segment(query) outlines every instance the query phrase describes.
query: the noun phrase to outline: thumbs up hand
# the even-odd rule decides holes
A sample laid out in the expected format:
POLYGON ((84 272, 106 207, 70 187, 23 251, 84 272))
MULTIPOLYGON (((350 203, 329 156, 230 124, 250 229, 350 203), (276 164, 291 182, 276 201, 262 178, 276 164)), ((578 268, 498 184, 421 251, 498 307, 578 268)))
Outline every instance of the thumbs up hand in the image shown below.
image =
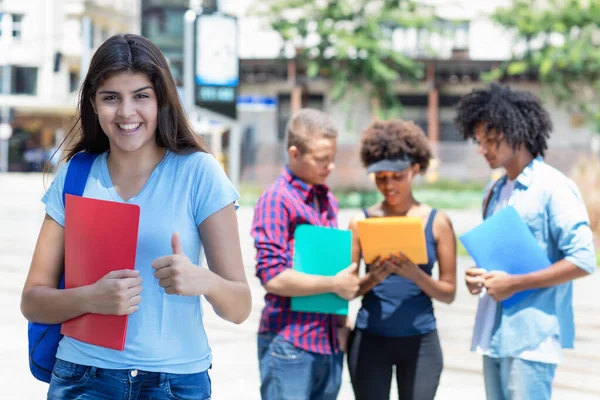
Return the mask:
POLYGON ((181 243, 179 234, 176 231, 172 236, 171 240, 171 244, 174 256, 175 255, 181 255, 185 256, 181 243))
POLYGON ((173 254, 161 257, 156 259, 152 262, 152 267, 155 271, 153 276, 159 280, 159 285, 165 289, 165 293, 187 296, 207 295, 210 290, 214 285, 213 278, 214 274, 204 268, 194 265, 188 257, 184 253, 178 233, 173 233, 171 243, 173 254))

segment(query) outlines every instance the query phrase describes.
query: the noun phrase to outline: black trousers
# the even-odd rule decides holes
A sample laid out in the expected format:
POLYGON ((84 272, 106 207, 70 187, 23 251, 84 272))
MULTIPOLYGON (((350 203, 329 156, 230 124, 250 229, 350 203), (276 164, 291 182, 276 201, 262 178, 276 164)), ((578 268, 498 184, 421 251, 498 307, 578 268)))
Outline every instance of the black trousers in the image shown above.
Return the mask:
POLYGON ((439 338, 436 330, 423 335, 406 337, 388 337, 376 335, 356 328, 351 335, 348 356, 348 365, 356 400, 389 400, 392 374, 395 365, 399 400, 434 400, 443 367, 443 358, 439 338))

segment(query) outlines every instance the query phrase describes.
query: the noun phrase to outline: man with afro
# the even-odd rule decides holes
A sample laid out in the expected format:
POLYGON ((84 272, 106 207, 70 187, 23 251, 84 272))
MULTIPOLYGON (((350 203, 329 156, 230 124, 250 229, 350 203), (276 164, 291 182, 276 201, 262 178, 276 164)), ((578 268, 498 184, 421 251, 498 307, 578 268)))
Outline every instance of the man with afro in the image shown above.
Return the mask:
POLYGON ((482 354, 485 386, 488 400, 505 399, 550 399, 556 367, 561 361, 562 348, 573 348, 575 332, 572 302, 573 280, 591 274, 597 266, 588 214, 576 184, 545 162, 544 157, 552 127, 550 117, 538 98, 531 93, 493 84, 488 88, 474 90, 459 101, 455 123, 465 139, 475 139, 479 151, 491 168, 503 168, 506 173, 486 191, 483 204, 483 217, 487 218, 508 206, 514 207, 552 263, 550 267, 536 272, 510 275, 499 271, 488 271, 475 267, 466 270, 466 284, 471 293, 480 297, 473 334, 472 350, 482 354), (508 307, 497 304, 514 294, 526 290, 534 290, 526 299, 508 307))

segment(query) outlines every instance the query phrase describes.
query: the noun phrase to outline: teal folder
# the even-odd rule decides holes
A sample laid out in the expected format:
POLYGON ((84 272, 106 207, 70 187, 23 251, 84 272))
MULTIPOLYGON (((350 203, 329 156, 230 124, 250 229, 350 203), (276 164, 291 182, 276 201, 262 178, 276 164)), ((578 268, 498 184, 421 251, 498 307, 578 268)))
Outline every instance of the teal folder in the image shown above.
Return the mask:
MULTIPOLYGON (((351 264, 351 252, 352 240, 351 231, 308 225, 299 225, 295 231, 295 238, 293 266, 294 270, 307 274, 333 276, 351 264)), ((291 310, 296 311, 344 315, 348 315, 348 301, 331 292, 312 296, 292 297, 291 302, 291 310)))

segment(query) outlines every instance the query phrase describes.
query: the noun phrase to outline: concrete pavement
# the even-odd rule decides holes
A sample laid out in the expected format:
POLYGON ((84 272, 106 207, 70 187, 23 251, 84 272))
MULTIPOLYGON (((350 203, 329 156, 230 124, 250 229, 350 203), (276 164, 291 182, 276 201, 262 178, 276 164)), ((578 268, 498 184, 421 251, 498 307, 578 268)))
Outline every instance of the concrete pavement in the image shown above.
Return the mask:
MULTIPOLYGON (((43 177, 38 174, 0 174, 0 378, 2 399, 33 400, 45 398, 47 385, 36 381, 29 373, 27 355, 27 324, 19 310, 20 295, 44 212, 40 199, 44 191, 43 177)), ((252 239, 249 234, 252 212, 251 208, 241 208, 238 212, 245 265, 253 296, 253 311, 248 321, 238 327, 220 320, 209 307, 205 307, 205 324, 214 353, 214 364, 211 372, 214 399, 258 400, 260 396, 256 350, 256 331, 263 303, 263 290, 254 275, 252 239)), ((558 369, 554 387, 554 399, 589 400, 600 398, 600 310, 598 291, 600 284, 600 275, 596 274, 575 283, 575 314, 577 329, 576 350, 564 351, 564 362, 558 369)), ((439 330, 446 364, 436 399, 484 399, 480 357, 468 351, 477 300, 469 295, 463 285, 459 283, 457 298, 453 305, 435 304, 439 330)), ((477 210, 449 212, 457 232, 463 232, 480 222, 477 210)), ((344 371, 343 384, 339 400, 353 399, 347 371, 344 371)), ((340 226, 345 227, 354 210, 340 213, 340 226)), ((459 261, 459 278, 470 263, 467 258, 459 261)), ((350 304, 354 315, 359 306, 359 300, 350 304)))

